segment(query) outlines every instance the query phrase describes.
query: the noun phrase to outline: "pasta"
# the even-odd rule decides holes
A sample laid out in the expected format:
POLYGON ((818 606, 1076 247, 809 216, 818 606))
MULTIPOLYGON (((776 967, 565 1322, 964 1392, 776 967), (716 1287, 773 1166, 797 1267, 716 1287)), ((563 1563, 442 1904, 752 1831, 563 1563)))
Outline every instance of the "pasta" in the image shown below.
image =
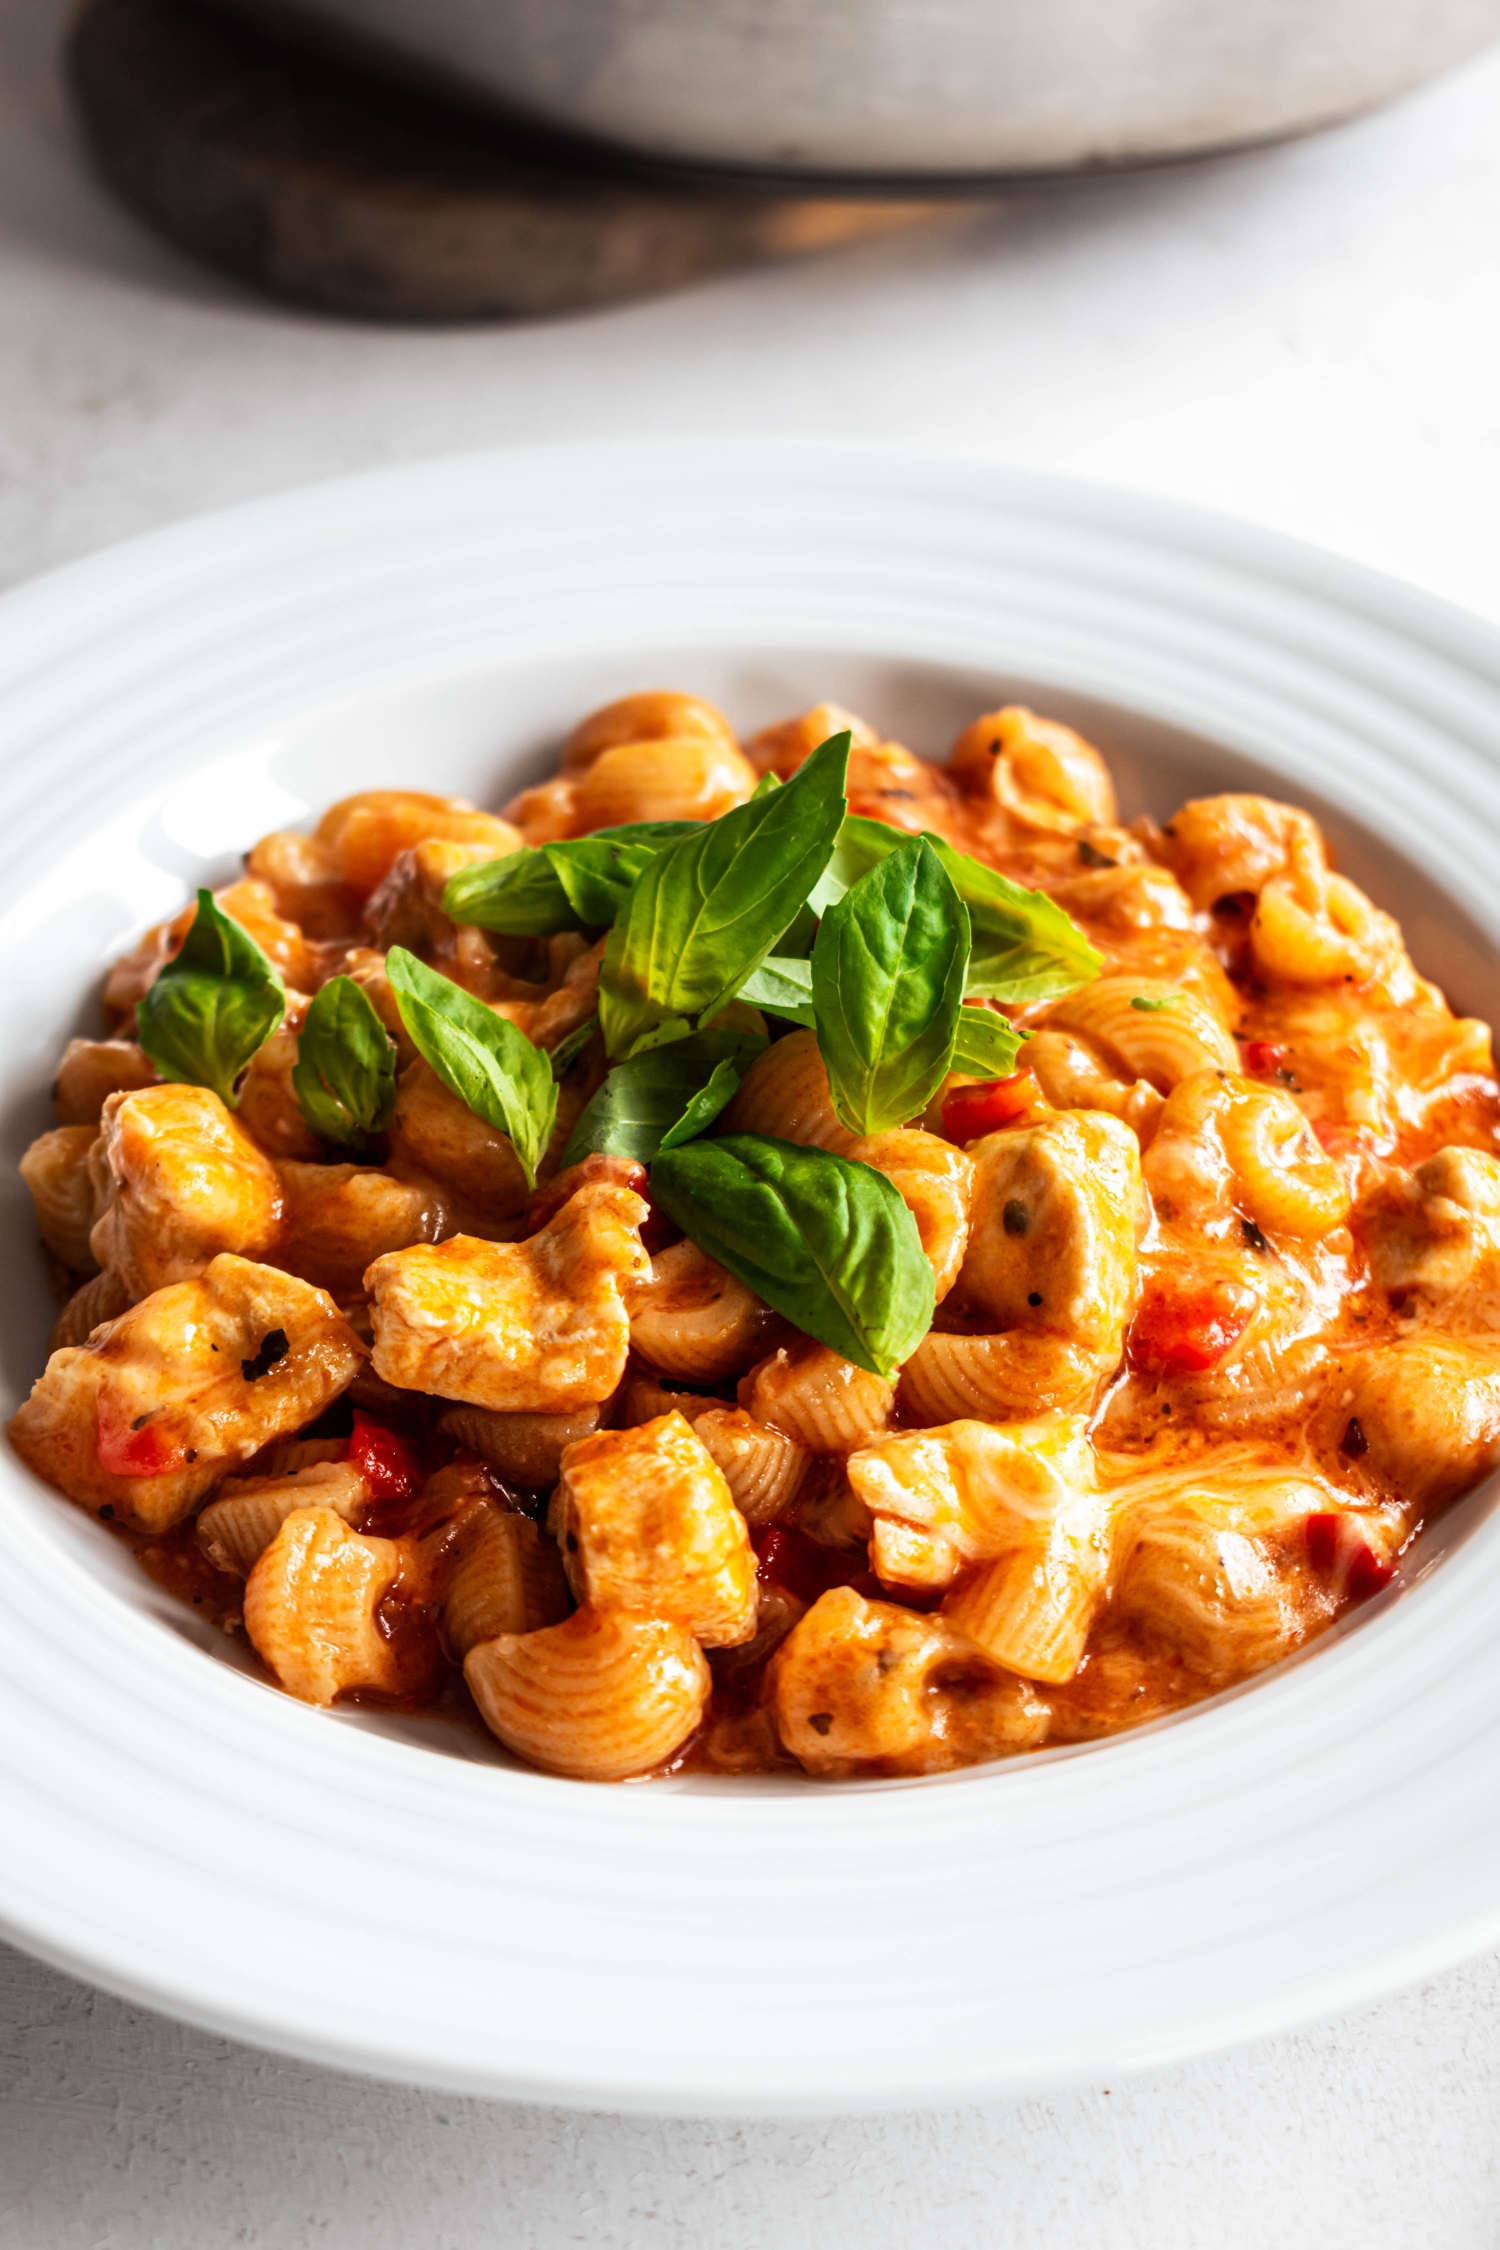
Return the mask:
POLYGON ((1417 973, 1396 923, 1340 872, 1306 811, 1242 793, 1124 822, 1104 757, 1072 727, 1016 704, 981 714, 937 763, 827 702, 749 734, 695 694, 646 688, 582 717, 553 774, 496 812, 424 790, 369 789, 251 845, 245 875, 145 933, 104 980, 101 1035, 66 1042, 46 1128, 21 1161, 58 1312, 44 1370, 9 1428, 19 1458, 237 1634, 286 1693, 316 1709, 349 1699, 462 1719, 543 1773, 605 1783, 676 1770, 900 1778, 1112 1736, 1255 1677, 1393 1583, 1422 1524, 1500 1465, 1500 1094, 1488 1032, 1417 973))

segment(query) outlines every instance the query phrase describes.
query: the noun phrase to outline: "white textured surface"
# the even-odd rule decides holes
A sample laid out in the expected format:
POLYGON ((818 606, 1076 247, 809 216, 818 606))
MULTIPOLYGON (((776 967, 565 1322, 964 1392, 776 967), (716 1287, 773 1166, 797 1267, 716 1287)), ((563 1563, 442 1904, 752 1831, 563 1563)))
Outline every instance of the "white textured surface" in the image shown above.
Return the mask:
MULTIPOLYGON (((1500 66, 1483 64, 1396 112, 1328 141, 1184 173, 1016 198, 999 217, 815 266, 740 279, 674 302, 518 334, 377 335, 261 310, 155 248, 79 179, 43 62, 61 10, 51 0, 5 0, 0 10, 0 572, 10 579, 173 515, 350 466, 509 438, 686 427, 831 430, 961 439, 1010 459, 1173 490, 1317 537, 1497 614, 1500 309, 1491 281, 1500 203, 1500 66)), ((1488 1960, 1337 2025, 1119 2087, 1006 2109, 834 2126, 732 2128, 576 2118, 358 2085, 140 2017, 21 1960, 0 1971, 0 2239, 20 2250, 427 2245, 751 2246, 944 2244, 1251 2250, 1478 2250, 1495 2242, 1500 1967, 1488 1960)))

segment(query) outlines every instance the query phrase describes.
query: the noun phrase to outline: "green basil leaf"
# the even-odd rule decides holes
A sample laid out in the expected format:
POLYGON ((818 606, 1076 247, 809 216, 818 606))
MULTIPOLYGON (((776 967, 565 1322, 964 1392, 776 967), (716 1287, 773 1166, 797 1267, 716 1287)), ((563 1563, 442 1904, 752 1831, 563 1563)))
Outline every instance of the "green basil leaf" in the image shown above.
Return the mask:
POLYGON ((1016 1069, 1022 1037, 1003 1016, 987 1008, 965 1006, 960 1010, 950 1069, 977 1077, 996 1078, 1008 1076, 1016 1069))
POLYGON ((136 1007, 137 1037, 163 1079, 211 1088, 232 1109, 236 1104, 235 1083, 285 1015, 285 993, 280 974, 254 939, 218 907, 208 889, 199 889, 196 916, 177 955, 161 969, 136 1007))
POLYGON ((403 1022, 416 1047, 445 1085, 477 1115, 510 1139, 529 1186, 535 1184, 537 1166, 551 1136, 559 1094, 549 1058, 506 1019, 403 948, 394 947, 386 955, 386 972, 403 1022))
POLYGON ((550 1052, 550 1062, 554 1079, 561 1082, 599 1029, 599 1019, 595 1013, 564 1036, 550 1052))
POLYGON ((736 997, 767 1012, 811 1028, 816 1021, 812 998, 812 966, 809 960, 787 958, 778 954, 767 957, 742 985, 736 997))
MULTIPOLYGON (((1041 891, 1029 891, 932 834, 927 835, 970 914, 971 954, 966 996, 998 999, 1015 1005, 1057 998, 1099 975, 1102 959, 1066 913, 1041 891)), ((857 880, 908 840, 903 832, 867 817, 850 815, 845 821, 824 875, 808 902, 822 914, 857 880)))
POLYGON ((653 1198, 695 1243, 801 1330, 855 1364, 886 1379, 910 1356, 932 1323, 935 1283, 912 1214, 884 1174, 829 1152, 751 1133, 693 1142, 659 1155, 650 1171, 653 1198))
POLYGON ((733 996, 795 918, 826 862, 844 815, 843 788, 850 738, 846 731, 820 746, 788 783, 735 809, 663 850, 643 873, 607 942, 600 978, 600 1011, 608 1052, 628 1059, 664 1018, 709 1018, 733 996))
POLYGON ((584 928, 557 876, 541 850, 526 846, 515 853, 460 869, 449 880, 443 894, 442 911, 456 923, 514 936, 545 936, 584 928))
POLYGON ((766 1043, 764 1039, 730 1030, 701 1032, 638 1056, 611 1069, 577 1121, 563 1155, 564 1166, 579 1162, 592 1152, 625 1156, 646 1163, 664 1146, 674 1146, 706 1128, 732 1098, 744 1069, 766 1043))
POLYGON ((905 1123, 925 1109, 950 1066, 969 956, 969 916, 950 877, 926 836, 908 837, 889 855, 859 878, 822 919, 810 966, 818 1037, 836 1113, 847 1128, 859 1134, 884 1131, 905 1123))
POLYGON ((390 1123, 395 1097, 395 1047, 362 986, 343 975, 331 979, 315 996, 298 1034, 298 1055, 290 1080, 305 1122, 317 1138, 362 1152, 390 1123))
POLYGON ((530 848, 457 871, 444 890, 443 910, 452 920, 507 935, 536 936, 611 925, 652 855, 703 825, 692 821, 661 821, 603 829, 587 837, 530 848))

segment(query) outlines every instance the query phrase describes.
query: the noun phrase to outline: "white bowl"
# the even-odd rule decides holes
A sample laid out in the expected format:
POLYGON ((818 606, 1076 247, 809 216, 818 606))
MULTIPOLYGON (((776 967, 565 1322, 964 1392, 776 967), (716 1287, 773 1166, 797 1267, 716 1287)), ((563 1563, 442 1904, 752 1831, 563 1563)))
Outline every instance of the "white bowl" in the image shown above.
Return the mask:
MULTIPOLYGON (((962 2100, 1153 2064, 1360 2000, 1500 1937, 1500 1522, 1482 1491, 1441 1523, 1394 1589, 1297 1661, 1180 1719, 1110 1743, 920 1783, 833 1787, 786 1780, 591 1788, 516 1769, 456 1728, 312 1712, 270 1689, 141 1575, 116 1539, 0 1459, 0 1929, 24 1946, 128 1996, 230 2034, 349 2067, 486 2093, 641 2109, 786 2114, 962 2100)), ((1289 542, 1137 498, 1035 480, 948 456, 713 443, 541 450, 428 465, 308 491, 167 532, 47 578, 0 602, 0 955, 5 1157, 47 1122, 46 1087, 63 1034, 85 1023, 102 963, 263 830, 362 784, 408 781, 496 801, 546 765, 561 728, 596 701, 654 683, 707 692, 747 726, 826 695, 858 706, 921 750, 938 751, 962 719, 1015 691, 1083 723, 1110 755, 1130 810, 1225 786, 1266 785, 1323 812, 1347 867, 1405 920, 1417 959, 1465 1008, 1500 1017, 1500 638, 1462 614, 1289 542)), ((12 1402, 39 1367, 48 1316, 24 1193, 6 1163, 0 1367, 12 1402)))

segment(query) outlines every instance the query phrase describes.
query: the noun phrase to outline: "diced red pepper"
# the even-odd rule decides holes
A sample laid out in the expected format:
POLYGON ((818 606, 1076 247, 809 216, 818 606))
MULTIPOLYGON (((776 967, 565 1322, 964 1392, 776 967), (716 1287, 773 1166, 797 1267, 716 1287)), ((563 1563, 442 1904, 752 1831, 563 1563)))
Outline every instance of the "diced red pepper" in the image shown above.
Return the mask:
POLYGON ((752 1543, 758 1559, 758 1575, 764 1580, 774 1580, 809 1606, 825 1592, 839 1586, 851 1585, 868 1598, 880 1598, 881 1590, 869 1571, 867 1561, 856 1553, 825 1548, 794 1527, 774 1524, 752 1533, 752 1543))
POLYGON ((100 1395, 96 1411, 96 1456, 100 1467, 108 1474, 139 1478, 168 1474, 184 1465, 184 1450, 159 1421, 147 1416, 131 1418, 107 1392, 100 1395))
POLYGON ((1031 1070, 1025 1067, 1001 1079, 953 1089, 943 1100, 942 1111, 943 1136, 960 1146, 1016 1122, 1030 1111, 1037 1086, 1031 1070))
POLYGON ((420 1488, 422 1477, 415 1457, 405 1438, 359 1411, 354 1412, 348 1459, 364 1480, 373 1504, 411 1499, 420 1488))
POLYGON ((1309 1562, 1320 1575, 1329 1581, 1336 1595, 1358 1601, 1368 1599, 1388 1585, 1395 1576, 1395 1566, 1376 1555, 1357 1514, 1350 1512, 1327 1512, 1310 1515, 1304 1524, 1309 1562))
POLYGON ((1208 1371, 1223 1360, 1251 1322, 1260 1302, 1255 1291, 1242 1284, 1222 1279, 1205 1282, 1161 1274, 1149 1288, 1132 1327, 1129 1352, 1136 1365, 1149 1372, 1194 1373, 1208 1371))
POLYGON ((1252 1040, 1245 1045, 1244 1056, 1246 1068, 1251 1075, 1274 1075, 1285 1065, 1285 1049, 1275 1042, 1264 1040, 1252 1040))

